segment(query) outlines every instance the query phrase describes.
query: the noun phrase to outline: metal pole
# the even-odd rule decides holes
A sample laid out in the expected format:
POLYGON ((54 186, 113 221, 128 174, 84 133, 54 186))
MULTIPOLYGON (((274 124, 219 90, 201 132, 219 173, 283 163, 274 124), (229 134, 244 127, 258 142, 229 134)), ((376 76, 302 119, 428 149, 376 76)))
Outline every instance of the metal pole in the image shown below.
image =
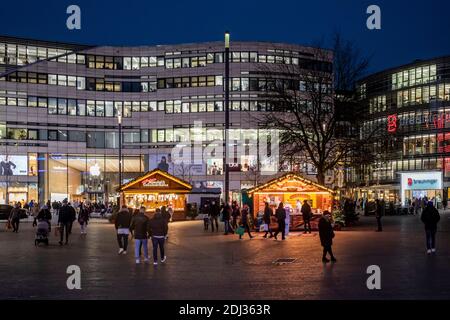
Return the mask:
MULTIPOLYGON (((122 184, 122 118, 121 111, 119 111, 118 116, 118 124, 119 144, 119 188, 122 184)), ((121 194, 119 194, 119 207, 122 205, 121 200, 121 194)))
POLYGON ((225 198, 225 204, 229 204, 229 178, 228 155, 229 131, 229 87, 230 83, 229 72, 229 53, 230 35, 227 30, 225 33, 225 54, 224 58, 225 66, 225 77, 224 81, 225 85, 224 109, 225 113, 225 122, 224 153, 224 160, 223 162, 225 178, 224 184, 225 198))

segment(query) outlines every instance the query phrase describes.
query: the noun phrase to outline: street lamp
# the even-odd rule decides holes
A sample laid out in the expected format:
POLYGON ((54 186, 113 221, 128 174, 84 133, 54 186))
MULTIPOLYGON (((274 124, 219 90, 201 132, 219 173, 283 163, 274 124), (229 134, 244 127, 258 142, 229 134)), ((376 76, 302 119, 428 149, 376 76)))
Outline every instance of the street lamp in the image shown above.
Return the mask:
MULTIPOLYGON (((119 146, 119 188, 122 184, 122 115, 120 109, 118 112, 117 118, 118 122, 119 146)), ((119 208, 121 205, 121 196, 119 193, 119 208)))
POLYGON ((223 160, 225 178, 224 176, 225 205, 229 203, 229 169, 227 159, 228 161, 228 147, 229 135, 228 137, 229 131, 229 83, 229 58, 230 38, 230 34, 226 30, 224 40, 225 51, 224 55, 225 69, 225 80, 224 78, 225 88, 224 108, 225 114, 225 126, 224 149, 224 162, 223 160))

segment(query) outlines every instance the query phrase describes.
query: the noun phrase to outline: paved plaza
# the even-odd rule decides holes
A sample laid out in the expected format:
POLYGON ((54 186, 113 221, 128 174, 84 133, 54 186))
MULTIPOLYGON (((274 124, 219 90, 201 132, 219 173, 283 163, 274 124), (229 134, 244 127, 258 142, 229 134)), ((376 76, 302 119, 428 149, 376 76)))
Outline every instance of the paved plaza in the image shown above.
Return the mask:
POLYGON ((90 223, 87 236, 81 236, 78 224, 75 225, 69 245, 60 247, 53 233, 50 238, 50 246, 34 247, 34 231, 30 223, 22 223, 20 233, 4 232, 4 222, 0 223, 0 299, 395 299, 427 299, 450 298, 450 214, 442 214, 437 237, 437 254, 429 257, 425 252, 425 243, 422 225, 418 216, 383 217, 384 232, 376 233, 374 217, 361 218, 361 225, 336 233, 334 249, 338 263, 323 265, 321 261, 321 249, 318 234, 306 235, 292 233, 285 242, 263 239, 260 234, 254 239, 239 240, 237 236, 203 231, 201 220, 170 223, 167 249, 167 263, 156 266, 143 264, 135 265, 132 242, 127 256, 118 256, 114 229, 113 225, 106 223, 90 223), (366 268, 373 264, 381 266, 381 290, 368 290, 366 286, 366 268), (66 286, 66 268, 70 265, 78 265, 81 269, 81 290, 68 290, 66 286), (297 258, 293 264, 276 265, 273 261, 280 258, 297 258))

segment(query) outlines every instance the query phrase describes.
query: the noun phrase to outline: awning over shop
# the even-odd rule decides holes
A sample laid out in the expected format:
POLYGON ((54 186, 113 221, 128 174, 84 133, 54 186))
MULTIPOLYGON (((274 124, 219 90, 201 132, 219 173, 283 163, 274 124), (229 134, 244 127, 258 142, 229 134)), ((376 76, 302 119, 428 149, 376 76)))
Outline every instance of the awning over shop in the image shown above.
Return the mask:
POLYGON ((154 170, 147 172, 140 176, 119 187, 118 191, 126 193, 188 193, 192 190, 192 186, 187 182, 176 177, 168 173, 158 169, 154 169, 154 170))

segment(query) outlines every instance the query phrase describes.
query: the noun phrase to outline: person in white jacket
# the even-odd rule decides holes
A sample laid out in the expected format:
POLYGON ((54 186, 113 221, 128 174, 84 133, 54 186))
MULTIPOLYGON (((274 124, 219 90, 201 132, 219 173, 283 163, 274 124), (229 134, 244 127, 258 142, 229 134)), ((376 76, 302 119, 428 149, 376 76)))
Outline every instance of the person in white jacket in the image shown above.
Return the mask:
POLYGON ((289 232, 290 219, 290 215, 292 210, 292 208, 290 204, 287 204, 285 207, 286 216, 285 221, 285 236, 288 236, 289 232))

